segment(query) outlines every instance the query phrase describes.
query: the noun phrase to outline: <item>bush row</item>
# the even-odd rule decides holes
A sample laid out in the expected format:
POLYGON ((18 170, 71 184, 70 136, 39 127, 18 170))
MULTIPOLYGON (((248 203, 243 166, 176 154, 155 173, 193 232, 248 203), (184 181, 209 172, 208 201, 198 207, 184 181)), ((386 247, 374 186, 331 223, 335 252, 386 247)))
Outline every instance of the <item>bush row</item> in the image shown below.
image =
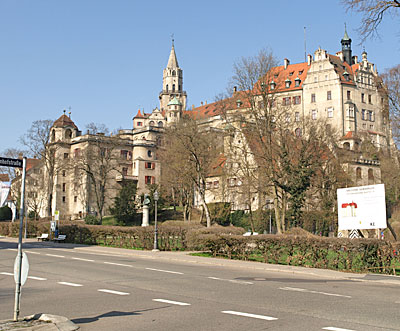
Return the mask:
POLYGON ((400 243, 374 239, 358 239, 330 238, 314 236, 278 235, 262 235, 250 237, 208 234, 204 234, 197 237, 198 245, 209 251, 214 256, 226 257, 231 259, 252 260, 269 263, 349 271, 356 272, 373 272, 393 274, 397 268, 400 272, 400 243))
MULTIPOLYGON (((309 234, 304 236, 302 231, 294 231, 294 234, 276 235, 263 235, 247 237, 242 236, 243 228, 215 226, 208 228, 183 222, 170 221, 159 225, 158 245, 160 250, 194 250, 207 251, 214 256, 226 257, 232 259, 251 260, 269 263, 321 268, 359 272, 369 271, 373 272, 392 273, 397 267, 400 272, 400 243, 373 239, 352 239, 319 237, 309 234)), ((79 244, 93 244, 134 249, 152 249, 154 244, 154 227, 128 227, 87 225, 77 222, 70 222, 60 224, 59 233, 67 235, 67 242, 79 244)), ((32 237, 49 232, 49 221, 43 222, 28 222, 28 235, 32 237)), ((8 236, 18 236, 19 226, 18 222, 8 223, 0 223, 0 234, 8 236)))

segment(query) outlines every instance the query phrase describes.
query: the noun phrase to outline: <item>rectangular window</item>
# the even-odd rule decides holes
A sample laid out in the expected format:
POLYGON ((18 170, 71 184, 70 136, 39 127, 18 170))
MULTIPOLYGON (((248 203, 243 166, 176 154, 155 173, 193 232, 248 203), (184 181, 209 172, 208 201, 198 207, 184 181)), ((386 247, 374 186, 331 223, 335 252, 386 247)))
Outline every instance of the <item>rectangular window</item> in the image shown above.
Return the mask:
POLYGON ((366 120, 366 110, 364 109, 362 109, 361 115, 361 119, 364 120, 366 120))
POLYGON ((331 91, 327 91, 327 100, 332 100, 332 96, 331 91))
POLYGON ((290 97, 287 97, 283 98, 283 105, 285 106, 289 106, 291 103, 291 99, 290 97))
POLYGON ((312 110, 311 115, 313 120, 316 120, 317 118, 317 110, 312 110))
POLYGON ((62 198, 62 202, 65 203, 66 201, 66 197, 64 195, 62 198))
POLYGON ((64 153, 64 159, 68 159, 69 154, 68 153, 64 153))
POLYGON ((232 187, 236 186, 236 178, 229 178, 228 181, 228 186, 232 187))
POLYGON ((327 110, 328 118, 333 118, 333 108, 331 107, 330 106, 327 110))
POLYGON ((311 95, 311 102, 314 103, 316 102, 316 97, 314 93, 312 94, 311 95))
POLYGON ((370 121, 374 121, 373 111, 368 111, 368 120, 370 121))
POLYGON ((63 183, 62 186, 62 191, 65 192, 66 192, 66 183, 63 183))
POLYGON ((372 104, 372 95, 369 94, 368 97, 368 103, 371 104, 372 104))
POLYGON ((351 100, 351 91, 347 91, 347 100, 351 100))
POLYGON ((295 121, 298 122, 300 121, 300 113, 299 112, 295 112, 295 121))
POLYGON ((213 182, 206 182, 206 189, 211 189, 212 183, 213 182))
POLYGON ((65 177, 66 175, 66 171, 64 169, 62 172, 62 176, 65 177))
POLYGON ((219 181, 218 180, 213 182, 214 188, 219 188, 219 181))
POLYGON ((153 176, 145 176, 145 184, 155 184, 155 177, 153 176))
POLYGON ((351 107, 349 107, 348 111, 348 115, 350 118, 354 118, 354 109, 351 105, 351 107))
POLYGON ((145 169, 155 169, 155 164, 151 162, 145 162, 145 169))
POLYGON ((126 150, 122 150, 121 149, 120 154, 121 159, 127 160, 128 158, 128 151, 126 150))
POLYGON ((361 95, 361 99, 362 103, 365 103, 365 95, 363 92, 361 95))
POLYGON ((74 202, 76 203, 78 199, 78 197, 76 196, 74 196, 74 202))
POLYGON ((301 104, 301 96, 297 96, 293 97, 293 103, 296 105, 301 104))
POLYGON ((127 176, 128 174, 128 168, 127 167, 123 167, 122 170, 122 174, 123 176, 127 176))
POLYGON ((137 126, 142 126, 144 124, 141 122, 137 122, 137 126))
POLYGON ((75 150, 74 148, 74 157, 77 158, 80 156, 80 152, 81 152, 80 148, 76 148, 75 150))

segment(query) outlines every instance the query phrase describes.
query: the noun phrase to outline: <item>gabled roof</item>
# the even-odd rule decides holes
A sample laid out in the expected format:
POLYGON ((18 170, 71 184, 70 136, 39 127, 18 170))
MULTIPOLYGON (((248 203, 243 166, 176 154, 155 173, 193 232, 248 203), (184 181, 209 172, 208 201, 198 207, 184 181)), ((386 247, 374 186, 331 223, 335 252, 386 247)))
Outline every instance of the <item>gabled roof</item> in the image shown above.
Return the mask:
POLYGON ((328 54, 330 62, 334 65, 334 68, 335 72, 339 75, 341 83, 351 85, 356 85, 355 82, 355 71, 359 68, 359 64, 355 64, 351 66, 345 62, 342 61, 339 57, 334 55, 328 54), (346 71, 348 74, 348 79, 350 80, 346 80, 346 78, 344 74, 346 71))
POLYGON ((69 117, 64 114, 54 122, 53 127, 61 128, 68 127, 68 126, 72 127, 76 129, 78 129, 78 128, 75 124, 69 117))
POLYGON ((284 92, 288 91, 301 90, 304 82, 307 76, 308 70, 310 67, 306 61, 302 63, 290 64, 286 67, 282 66, 275 67, 271 69, 270 73, 267 74, 267 84, 271 84, 273 82, 276 84, 275 89, 278 92, 284 92), (290 87, 286 89, 286 82, 290 82, 290 87), (296 79, 299 80, 299 86, 295 86, 296 79))
POLYGON ((147 114, 143 112, 143 116, 142 114, 140 109, 139 108, 137 115, 133 118, 135 119, 144 118, 148 118, 150 114, 147 114))
POLYGON ((208 175, 208 177, 212 177, 221 176, 223 173, 223 169, 225 165, 227 159, 224 154, 220 154, 216 160, 212 163, 210 171, 208 175))

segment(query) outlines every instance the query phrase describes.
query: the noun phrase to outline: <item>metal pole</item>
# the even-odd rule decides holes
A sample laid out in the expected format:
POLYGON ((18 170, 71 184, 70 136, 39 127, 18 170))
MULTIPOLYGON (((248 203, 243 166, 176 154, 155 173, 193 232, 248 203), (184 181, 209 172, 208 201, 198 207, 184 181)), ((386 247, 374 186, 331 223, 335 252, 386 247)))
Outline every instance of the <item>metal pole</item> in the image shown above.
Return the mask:
POLYGON ((154 243, 154 247, 153 251, 157 251, 159 250, 158 247, 158 235, 157 218, 157 199, 153 200, 155 201, 155 230, 154 243))
POLYGON ((18 319, 20 308, 20 304, 21 282, 22 258, 22 233, 23 229, 24 207, 25 184, 26 170, 26 162, 27 160, 25 156, 23 159, 23 168, 22 177, 21 190, 20 213, 20 224, 19 231, 18 252, 19 262, 17 266, 17 278, 15 294, 14 318, 14 321, 18 321, 18 319))
POLYGON ((270 208, 269 222, 269 234, 273 233, 272 232, 272 228, 271 215, 271 210, 270 208))

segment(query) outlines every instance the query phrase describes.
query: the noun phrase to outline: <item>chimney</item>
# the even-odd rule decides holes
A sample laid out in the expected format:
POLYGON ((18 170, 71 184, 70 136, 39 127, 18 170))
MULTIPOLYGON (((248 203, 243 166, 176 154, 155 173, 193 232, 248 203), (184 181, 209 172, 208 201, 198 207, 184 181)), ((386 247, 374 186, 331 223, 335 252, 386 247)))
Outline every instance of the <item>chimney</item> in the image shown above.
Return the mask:
POLYGON ((192 104, 192 110, 196 107, 194 106, 196 105, 192 104))
POLYGON ((284 69, 288 69, 287 68, 290 63, 290 62, 286 57, 284 60, 284 69))
POLYGON ((309 54, 307 56, 307 64, 310 65, 311 65, 312 60, 312 56, 313 55, 309 54))
POLYGON ((205 102, 205 105, 207 105, 207 99, 205 102))
POLYGON ((233 92, 236 93, 237 91, 237 86, 234 86, 233 88, 233 92))
POLYGON ((355 64, 359 63, 358 62, 358 56, 356 55, 352 57, 354 65, 355 64))
POLYGON ((203 101, 201 101, 201 106, 203 106, 203 101))

